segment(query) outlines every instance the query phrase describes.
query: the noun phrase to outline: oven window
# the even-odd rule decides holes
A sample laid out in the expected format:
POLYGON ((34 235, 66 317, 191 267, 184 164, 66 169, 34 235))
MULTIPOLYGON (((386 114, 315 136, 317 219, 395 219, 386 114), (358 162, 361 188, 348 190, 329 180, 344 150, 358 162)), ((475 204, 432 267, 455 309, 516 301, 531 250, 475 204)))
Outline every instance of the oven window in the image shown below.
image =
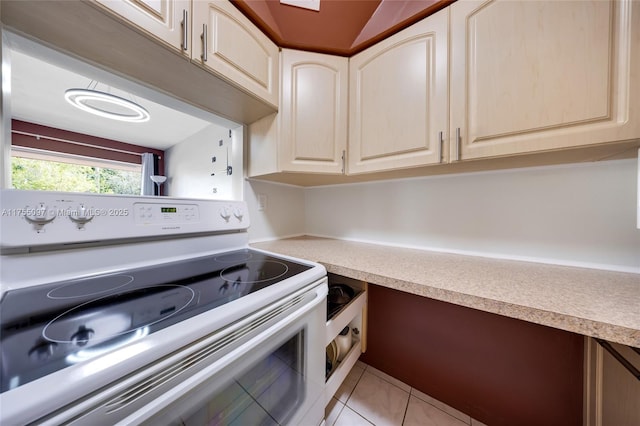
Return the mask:
POLYGON ((174 418, 172 422, 166 424, 187 426, 208 424, 217 425, 277 425, 286 424, 292 418, 300 404, 304 401, 306 390, 304 372, 304 329, 282 345, 262 358, 247 370, 233 378, 231 382, 196 404, 188 411, 174 418))

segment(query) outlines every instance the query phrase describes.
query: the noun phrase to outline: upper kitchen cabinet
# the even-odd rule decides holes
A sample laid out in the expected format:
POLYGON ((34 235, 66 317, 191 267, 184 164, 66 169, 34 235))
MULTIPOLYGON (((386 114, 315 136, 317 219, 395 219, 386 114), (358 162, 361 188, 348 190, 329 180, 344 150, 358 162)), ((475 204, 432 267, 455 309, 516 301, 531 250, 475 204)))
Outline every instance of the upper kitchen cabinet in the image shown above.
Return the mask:
POLYGON ((631 0, 609 1, 526 1, 495 0, 491 1, 458 1, 451 6, 451 161, 552 150, 640 138, 640 4, 631 0))
POLYGON ((348 98, 348 58, 283 49, 282 54, 282 96, 280 109, 282 120, 282 126, 280 158, 283 170, 318 173, 334 173, 339 174, 344 172, 343 154, 346 148, 348 128, 347 124, 348 98))
POLYGON ((158 40, 179 51, 188 57, 190 53, 190 26, 191 0, 96 0, 96 2, 158 40))
POLYGON ((344 154, 347 142, 348 124, 348 58, 288 49, 283 49, 281 55, 281 96, 279 113, 263 119, 249 126, 250 155, 249 164, 249 176, 255 177, 267 174, 283 172, 298 172, 328 174, 344 174, 344 154))
POLYGON ((212 0, 208 1, 193 1, 192 58, 204 67, 229 80, 274 106, 278 107, 279 85, 279 48, 227 0, 212 0))
POLYGON ((436 164, 448 160, 446 145, 448 126, 448 9, 444 9, 352 57, 349 68, 350 112, 348 162, 348 173, 352 174, 436 164))

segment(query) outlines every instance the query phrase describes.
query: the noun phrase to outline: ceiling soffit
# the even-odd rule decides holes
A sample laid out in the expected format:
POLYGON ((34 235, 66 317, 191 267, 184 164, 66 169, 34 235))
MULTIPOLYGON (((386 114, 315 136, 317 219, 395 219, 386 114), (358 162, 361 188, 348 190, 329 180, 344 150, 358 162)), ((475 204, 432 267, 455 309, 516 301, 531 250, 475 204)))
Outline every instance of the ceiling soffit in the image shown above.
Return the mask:
POLYGON ((345 56, 351 56, 366 48, 451 4, 454 0, 320 0, 320 11, 309 10, 280 3, 276 0, 230 0, 233 4, 276 44, 281 47, 345 56))

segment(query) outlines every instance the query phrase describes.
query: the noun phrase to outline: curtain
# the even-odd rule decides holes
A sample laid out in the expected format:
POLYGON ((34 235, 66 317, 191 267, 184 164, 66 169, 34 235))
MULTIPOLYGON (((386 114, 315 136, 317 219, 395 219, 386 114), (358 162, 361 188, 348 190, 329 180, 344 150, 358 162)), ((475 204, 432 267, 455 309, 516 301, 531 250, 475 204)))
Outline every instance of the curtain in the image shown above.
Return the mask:
POLYGON ((156 167, 156 162, 153 153, 142 153, 142 165, 141 188, 141 195, 155 195, 156 190, 154 182, 149 178, 153 175, 157 174, 156 167))

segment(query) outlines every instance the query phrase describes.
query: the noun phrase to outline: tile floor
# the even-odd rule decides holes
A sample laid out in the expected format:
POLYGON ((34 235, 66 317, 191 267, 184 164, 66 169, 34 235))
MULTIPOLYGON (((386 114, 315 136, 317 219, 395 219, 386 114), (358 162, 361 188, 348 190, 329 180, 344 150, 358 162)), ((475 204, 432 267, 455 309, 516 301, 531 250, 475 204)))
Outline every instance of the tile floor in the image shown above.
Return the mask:
POLYGON ((326 408, 326 426, 358 426, 362 425, 391 426, 486 426, 461 412, 438 401, 377 369, 358 361, 334 396, 332 400, 326 408))

